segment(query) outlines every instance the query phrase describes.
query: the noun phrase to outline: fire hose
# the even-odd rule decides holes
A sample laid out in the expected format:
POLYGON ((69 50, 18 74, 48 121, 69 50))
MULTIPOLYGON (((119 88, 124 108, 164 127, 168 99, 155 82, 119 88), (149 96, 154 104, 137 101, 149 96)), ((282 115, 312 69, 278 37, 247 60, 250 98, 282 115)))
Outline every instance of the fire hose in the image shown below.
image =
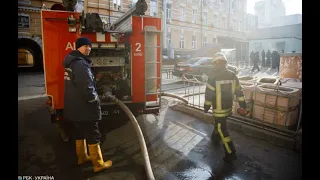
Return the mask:
POLYGON ((133 125, 136 132, 137 133, 140 146, 140 147, 142 151, 145 167, 148 179, 149 180, 155 180, 152 170, 148 153, 146 145, 143 134, 139 125, 135 117, 127 106, 121 101, 115 97, 111 95, 108 95, 108 98, 113 101, 122 108, 129 118, 133 125))
MULTIPOLYGON (((152 169, 149 157, 148 152, 144 138, 143 134, 139 125, 135 117, 128 107, 120 100, 115 97, 111 95, 107 95, 107 97, 118 105, 122 108, 129 118, 132 123, 135 130, 138 136, 140 147, 142 151, 144 161, 145 169, 147 174, 148 180, 155 180, 155 178, 152 169)), ((181 97, 170 93, 166 93, 162 92, 161 94, 160 92, 160 96, 167 96, 171 97, 176 98, 183 101, 183 102, 187 103, 189 102, 185 99, 181 97)))

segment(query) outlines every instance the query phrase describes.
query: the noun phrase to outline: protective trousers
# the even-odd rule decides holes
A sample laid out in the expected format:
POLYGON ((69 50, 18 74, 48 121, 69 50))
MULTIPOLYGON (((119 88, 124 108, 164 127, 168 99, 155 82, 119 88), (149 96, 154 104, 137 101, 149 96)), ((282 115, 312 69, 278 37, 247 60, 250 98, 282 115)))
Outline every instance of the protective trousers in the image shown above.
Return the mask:
POLYGON ((236 152, 235 147, 232 141, 227 128, 227 122, 226 124, 227 117, 219 118, 215 117, 215 124, 214 131, 216 132, 212 132, 216 135, 219 135, 223 144, 223 145, 225 152, 226 156, 228 154, 234 153, 236 152))
POLYGON ((98 121, 94 121, 90 122, 76 122, 74 123, 76 131, 76 149, 78 160, 78 165, 82 164, 91 160, 94 166, 93 172, 98 172, 103 170, 109 168, 113 165, 111 160, 104 161, 103 158, 101 149, 100 144, 100 140, 101 136, 98 125, 98 121), (90 157, 88 155, 87 150, 86 141, 88 142, 88 146, 90 157))
POLYGON ((74 122, 75 128, 75 139, 78 140, 86 139, 87 143, 90 144, 95 144, 100 143, 101 136, 98 125, 98 121, 93 121, 91 122, 74 122))

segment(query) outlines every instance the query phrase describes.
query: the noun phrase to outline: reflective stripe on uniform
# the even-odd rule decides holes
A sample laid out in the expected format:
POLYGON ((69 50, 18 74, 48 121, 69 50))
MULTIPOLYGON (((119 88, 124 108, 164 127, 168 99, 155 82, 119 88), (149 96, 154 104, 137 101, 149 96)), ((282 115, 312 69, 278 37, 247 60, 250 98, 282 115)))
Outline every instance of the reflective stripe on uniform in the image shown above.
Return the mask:
POLYGON ((71 80, 69 76, 69 73, 67 72, 66 71, 67 71, 72 72, 72 69, 70 68, 65 68, 65 70, 66 70, 64 73, 64 79, 67 80, 71 80))
POLYGON ((65 70, 72 72, 72 69, 70 68, 65 68, 65 70))
POLYGON ((245 97, 243 96, 237 98, 239 102, 240 101, 245 101, 245 97))
POLYGON ((216 109, 218 110, 222 110, 222 103, 221 88, 221 84, 231 84, 232 86, 232 92, 234 95, 235 89, 235 80, 223 80, 219 81, 216 81, 216 109))
POLYGON ((236 91, 240 91, 241 90, 241 86, 240 83, 238 83, 235 88, 236 91))
POLYGON ((232 114, 232 110, 231 112, 225 113, 212 113, 213 117, 222 117, 220 118, 230 116, 232 114))
POLYGON ((229 142, 231 141, 231 138, 230 137, 226 138, 225 138, 223 133, 221 129, 221 123, 218 123, 218 128, 217 129, 220 135, 224 145, 228 153, 231 154, 231 152, 232 152, 228 143, 229 142), (227 140, 228 142, 226 142, 227 140))
POLYGON ((211 106, 212 105, 212 101, 205 100, 205 105, 211 106))
POLYGON ((96 98, 87 102, 93 103, 91 102, 97 101, 98 97, 96 96, 94 97, 96 98))
POLYGON ((222 109, 221 94, 221 86, 220 81, 216 81, 216 108, 217 110, 221 110, 222 109))
POLYGON ((210 90, 215 91, 215 88, 209 84, 207 82, 206 87, 208 87, 210 90))
POLYGON ((69 76, 69 73, 68 72, 64 72, 64 80, 71 80, 69 76))
POLYGON ((219 84, 230 84, 235 83, 235 80, 220 80, 216 82, 219 82, 219 84))
POLYGON ((235 94, 236 85, 235 80, 233 80, 232 85, 232 94, 235 94))
POLYGON ((222 142, 225 143, 231 142, 231 137, 229 135, 228 137, 224 137, 224 139, 222 139, 222 142))
POLYGON ((223 114, 230 113, 232 110, 232 108, 228 108, 230 109, 221 110, 213 109, 213 113, 219 114, 223 114))

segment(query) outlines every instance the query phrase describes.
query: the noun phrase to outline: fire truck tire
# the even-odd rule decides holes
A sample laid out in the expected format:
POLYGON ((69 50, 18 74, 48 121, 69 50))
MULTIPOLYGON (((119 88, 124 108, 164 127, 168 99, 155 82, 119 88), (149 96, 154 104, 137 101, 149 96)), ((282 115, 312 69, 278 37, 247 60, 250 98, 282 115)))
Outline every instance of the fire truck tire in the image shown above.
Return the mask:
POLYGON ((32 67, 27 67, 19 68, 18 67, 19 71, 26 72, 24 71, 31 72, 42 72, 43 70, 43 57, 42 50, 39 44, 31 39, 25 38, 22 38, 18 39, 18 49, 25 49, 29 51, 33 56, 34 63, 32 67))
POLYGON ((75 130, 73 129, 75 128, 72 122, 56 122, 56 128, 57 132, 59 135, 62 141, 67 143, 68 142, 72 142, 73 137, 72 137, 74 133, 75 130))

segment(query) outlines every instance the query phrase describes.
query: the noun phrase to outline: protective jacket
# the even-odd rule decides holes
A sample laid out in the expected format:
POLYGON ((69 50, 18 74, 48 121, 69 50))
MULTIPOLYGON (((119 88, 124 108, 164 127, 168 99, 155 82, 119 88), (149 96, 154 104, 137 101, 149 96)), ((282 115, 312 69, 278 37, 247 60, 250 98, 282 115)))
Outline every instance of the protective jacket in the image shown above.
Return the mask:
POLYGON ((99 98, 97 93, 94 81, 94 77, 91 70, 90 66, 91 60, 78 51, 74 50, 64 58, 63 65, 65 69, 64 74, 64 108, 63 113, 65 118, 72 121, 81 122, 86 122, 90 121, 101 120, 101 110, 99 98))
POLYGON ((237 77, 233 72, 229 70, 224 66, 220 66, 218 67, 214 67, 210 74, 206 85, 205 96, 205 102, 204 107, 205 111, 208 111, 212 105, 213 116, 219 118, 227 117, 232 114, 232 110, 234 94, 236 96, 239 102, 240 107, 246 109, 246 104, 243 92, 242 93, 242 88, 237 77))

